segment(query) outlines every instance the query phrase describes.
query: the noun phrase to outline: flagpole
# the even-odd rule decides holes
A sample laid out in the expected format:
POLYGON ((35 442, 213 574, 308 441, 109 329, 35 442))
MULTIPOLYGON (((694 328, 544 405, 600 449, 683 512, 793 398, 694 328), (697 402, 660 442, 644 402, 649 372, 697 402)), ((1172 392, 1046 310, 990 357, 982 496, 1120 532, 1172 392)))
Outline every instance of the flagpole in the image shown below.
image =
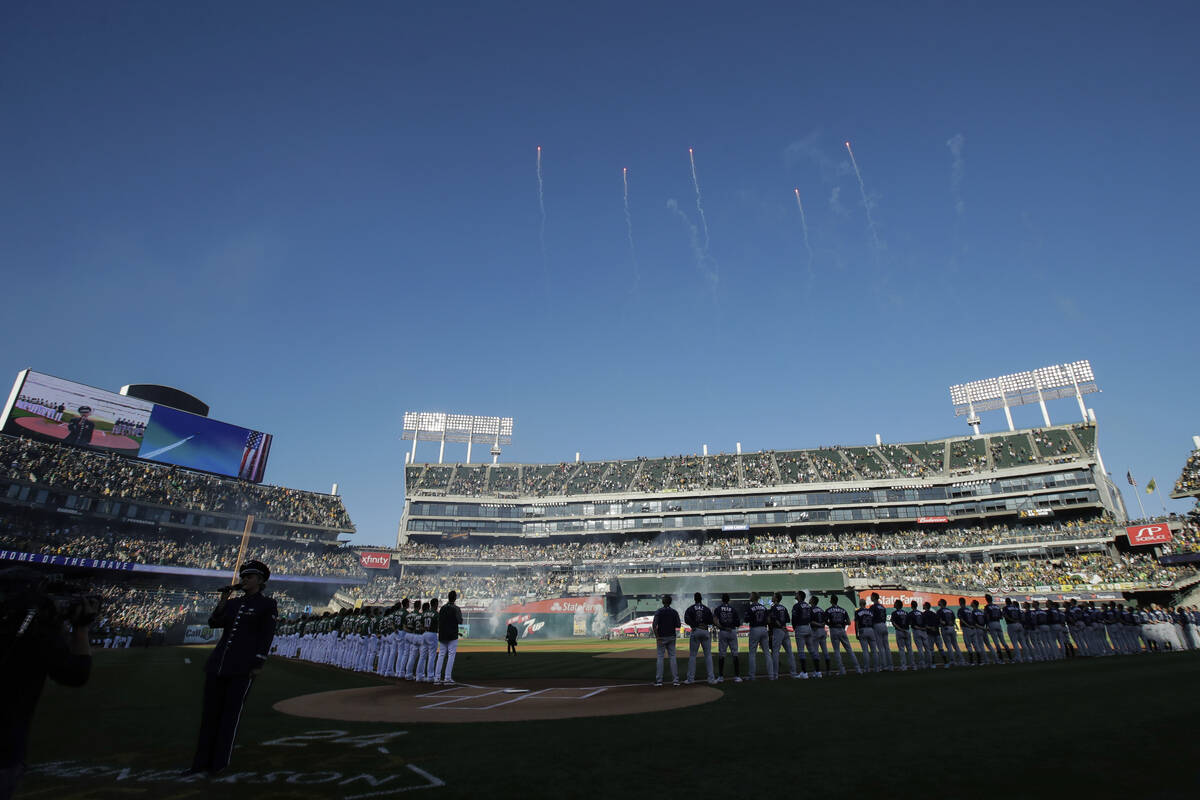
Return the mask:
POLYGON ((1133 485, 1141 513, 1141 519, 1144 520, 1148 519, 1141 498, 1141 493, 1137 486, 1135 479, 1132 479, 1131 470, 1127 470, 1127 477, 1129 478, 1129 482, 1133 485))
POLYGON ((1164 518, 1168 516, 1167 510, 1165 507, 1165 503, 1162 497, 1161 492, 1159 492, 1156 483, 1153 494, 1154 493, 1158 498, 1163 511, 1164 518))

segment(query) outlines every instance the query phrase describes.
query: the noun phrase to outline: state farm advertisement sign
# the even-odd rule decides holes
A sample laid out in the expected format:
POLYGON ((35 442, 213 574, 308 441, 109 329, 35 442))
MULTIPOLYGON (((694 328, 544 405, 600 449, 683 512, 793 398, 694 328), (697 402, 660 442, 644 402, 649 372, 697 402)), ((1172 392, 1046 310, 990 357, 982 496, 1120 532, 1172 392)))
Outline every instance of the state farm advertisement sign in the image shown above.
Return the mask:
POLYGON ((1161 523, 1126 528, 1128 540, 1131 546, 1139 546, 1157 544, 1171 541, 1172 536, 1167 524, 1161 523))
POLYGON ((388 569, 390 565, 391 554, 386 552, 372 552, 360 551, 360 564, 363 568, 372 569, 388 569))
POLYGON ((604 609, 604 596, 592 596, 590 597, 569 597, 540 600, 523 604, 510 605, 503 609, 501 613, 518 614, 589 614, 602 613, 604 609))

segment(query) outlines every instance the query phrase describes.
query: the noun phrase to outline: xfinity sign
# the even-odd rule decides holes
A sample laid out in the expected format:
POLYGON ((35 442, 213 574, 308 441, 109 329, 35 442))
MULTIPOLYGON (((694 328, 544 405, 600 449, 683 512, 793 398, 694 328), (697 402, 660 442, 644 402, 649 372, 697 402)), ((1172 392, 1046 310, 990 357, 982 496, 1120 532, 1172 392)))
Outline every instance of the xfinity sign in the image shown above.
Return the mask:
POLYGON ((368 552, 364 551, 359 553, 361 567, 369 569, 388 569, 390 566, 391 554, 386 552, 368 552))

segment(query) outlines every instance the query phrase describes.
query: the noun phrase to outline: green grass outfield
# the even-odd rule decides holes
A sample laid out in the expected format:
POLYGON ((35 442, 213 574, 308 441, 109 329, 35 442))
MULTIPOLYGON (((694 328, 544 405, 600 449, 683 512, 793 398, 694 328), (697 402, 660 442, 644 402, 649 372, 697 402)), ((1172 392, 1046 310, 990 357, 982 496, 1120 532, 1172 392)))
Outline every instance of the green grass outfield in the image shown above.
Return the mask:
MULTIPOLYGON (((509 797, 760 797, 769 794, 849 794, 857 798, 1167 798, 1200 796, 1200 748, 1197 744, 1199 652, 1019 665, 721 685, 724 697, 712 703, 666 712, 585 719, 467 724, 358 723, 289 717, 270 708, 279 699, 324 690, 379 685, 375 678, 274 658, 249 696, 232 765, 220 780, 201 776, 185 784, 173 772, 189 765, 199 714, 204 647, 97 651, 92 681, 80 690, 48 684, 33 728, 30 771, 18 798, 243 798, 509 797)), ((454 676, 464 682, 505 678, 574 677, 650 682, 655 661, 644 658, 594 658, 597 652, 650 645, 649 641, 594 642, 522 643, 518 657, 506 656, 498 643, 468 642, 459 653, 454 676)), ((692 688, 667 686, 654 691, 685 692, 692 688)))

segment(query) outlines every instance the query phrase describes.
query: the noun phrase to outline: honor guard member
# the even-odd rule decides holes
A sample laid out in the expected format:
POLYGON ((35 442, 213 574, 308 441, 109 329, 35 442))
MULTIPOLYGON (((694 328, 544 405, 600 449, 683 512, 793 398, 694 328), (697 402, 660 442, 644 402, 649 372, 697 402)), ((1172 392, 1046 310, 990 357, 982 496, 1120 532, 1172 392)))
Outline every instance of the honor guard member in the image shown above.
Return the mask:
POLYGON ((1012 644, 1014 656, 1016 660, 1027 663, 1032 661, 1027 640, 1024 633, 1020 606, 1010 598, 1006 598, 1003 613, 1009 639, 1012 644))
POLYGON ((955 626, 955 613, 948 607, 944 598, 938 600, 938 608, 937 610, 941 637, 945 650, 945 655, 949 661, 951 657, 956 664, 961 666, 966 663, 958 644, 955 626))
POLYGON ((891 615, 891 623, 896 632, 896 638, 897 648, 900 659, 900 670, 905 671, 911 668, 916 669, 916 664, 913 658, 911 638, 911 626, 908 613, 905 609, 902 601, 898 599, 894 603, 894 610, 891 615))
POLYGON ((702 647, 705 661, 707 683, 716 683, 713 666, 710 629, 714 621, 713 613, 702 601, 702 594, 697 591, 694 595, 694 604, 685 611, 684 620, 691 628, 688 668, 685 683, 692 684, 695 678, 697 650, 702 647))
POLYGON ((820 608, 818 596, 814 595, 810 604, 811 619, 810 623, 811 633, 809 639, 809 652, 812 657, 814 671, 809 673, 811 677, 822 678, 821 661, 818 661, 818 653, 823 657, 825 673, 829 671, 829 656, 827 647, 826 618, 826 611, 820 608))
POLYGON ((652 628, 656 637, 656 669, 655 686, 661 687, 663 683, 663 663, 665 658, 669 661, 674 685, 680 686, 676 656, 676 639, 681 623, 678 613, 671 606, 672 599, 670 595, 663 595, 662 600, 663 606, 655 612, 652 622, 652 628))
POLYGON ((859 641, 864 657, 864 663, 868 671, 880 672, 882 668, 874 627, 874 616, 864 600, 859 599, 859 607, 855 615, 856 635, 859 641))
POLYGON ((278 615, 277 602, 261 593, 270 573, 269 569, 260 561, 250 560, 239 571, 240 585, 222 587, 220 600, 209 619, 209 627, 222 630, 222 636, 206 662, 202 720, 196 749, 190 773, 206 772, 215 773, 225 768, 230 760, 244 703, 253 682, 265 665, 274 634, 278 615), (239 587, 244 596, 230 600, 229 594, 239 587))
POLYGON ((884 671, 893 671, 893 662, 889 643, 888 618, 886 609, 881 603, 878 593, 872 592, 871 597, 872 602, 870 607, 872 614, 877 656, 881 659, 884 671))
POLYGON ((1013 649, 1005 638, 1003 621, 1004 617, 1002 609, 994 603, 992 595, 985 594, 986 605, 983 609, 986 633, 990 640, 995 646, 997 657, 1000 657, 1002 653, 1007 652, 1009 663, 1014 663, 1014 656, 1013 649))
POLYGON ((989 663, 999 663, 999 654, 993 648, 988 636, 985 612, 980 608, 978 600, 972 600, 971 605, 972 622, 975 629, 975 634, 977 645, 982 657, 989 663))
POLYGON ((798 680, 800 676, 797 671, 796 662, 791 646, 791 638, 787 629, 790 616, 789 611, 781 604, 782 596, 781 592, 774 592, 773 601, 769 611, 769 622, 771 657, 774 663, 775 675, 779 675, 781 668, 780 662, 781 658, 780 647, 787 654, 791 677, 798 680))
POLYGON ((721 604, 714 610, 714 617, 718 630, 718 674, 716 682, 724 682, 724 668, 725 654, 727 650, 732 654, 733 672, 733 678, 735 682, 741 682, 738 660, 738 642, 737 633, 741 623, 740 615, 730 604, 730 598, 728 593, 723 593, 721 604))
MULTIPOLYGON (((800 678, 808 678, 808 673, 806 658, 811 650, 811 642, 812 630, 811 625, 812 617, 811 606, 805 601, 806 595, 804 591, 797 591, 794 596, 797 602, 793 604, 791 611, 791 619, 796 647, 796 655, 799 661, 800 678)), ((819 668, 814 657, 814 672, 819 668)))
POLYGON ((830 605, 826 612, 826 620, 828 625, 830 642, 839 675, 846 675, 839 647, 844 648, 858 674, 863 674, 863 670, 851 648, 846 629, 850 622, 850 615, 839 605, 838 596, 835 594, 830 596, 830 605))
POLYGON ((759 594, 751 591, 750 598, 750 605, 747 611, 746 621, 749 626, 748 647, 749 658, 748 679, 752 681, 756 678, 756 650, 761 650, 765 658, 768 678, 774 679, 775 675, 773 662, 769 650, 768 637, 769 615, 767 610, 759 600, 759 594))
POLYGON ((923 605, 922 618, 922 624, 929 638, 931 648, 930 657, 931 668, 935 666, 933 659, 933 650, 939 651, 943 655, 944 669, 952 666, 953 660, 949 650, 945 646, 941 634, 941 608, 933 608, 927 600, 923 605))

